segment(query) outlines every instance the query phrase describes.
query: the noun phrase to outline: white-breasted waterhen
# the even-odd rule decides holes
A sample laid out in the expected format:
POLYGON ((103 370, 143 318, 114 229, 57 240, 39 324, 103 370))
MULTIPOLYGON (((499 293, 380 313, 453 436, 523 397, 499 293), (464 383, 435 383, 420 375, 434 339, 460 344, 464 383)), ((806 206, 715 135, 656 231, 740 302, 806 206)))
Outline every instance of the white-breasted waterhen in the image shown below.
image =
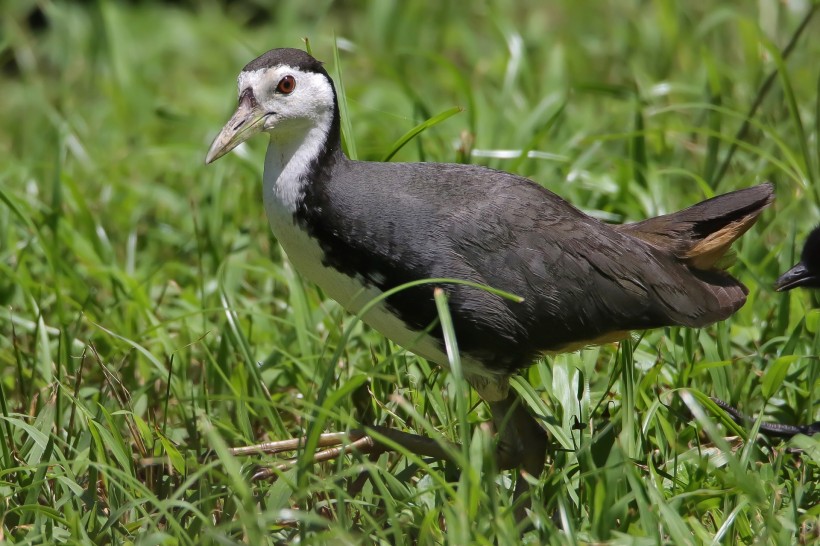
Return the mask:
MULTIPOLYGON (((747 291, 743 284, 717 267, 733 241, 749 229, 773 198, 773 186, 767 183, 712 198, 679 212, 615 227, 588 216, 558 196, 524 177, 473 165, 429 163, 381 163, 349 160, 341 149, 339 109, 334 84, 320 62, 298 49, 273 49, 247 64, 238 77, 239 107, 212 144, 205 163, 216 160, 256 133, 267 132, 270 139, 265 160, 262 197, 271 228, 295 268, 353 314, 381 293, 408 282, 432 278, 459 279, 493 287, 524 298, 520 304, 468 285, 444 283, 466 379, 489 405, 498 429, 498 468, 519 467, 538 477, 544 467, 547 442, 544 432, 509 388, 509 376, 546 352, 560 352, 623 339, 630 331, 669 326, 702 327, 729 317, 745 303, 747 291)), ((438 319, 431 285, 422 285, 396 293, 362 316, 365 322, 401 346, 441 366, 448 366, 440 327, 427 328, 438 319)), ((435 441, 397 432, 392 440, 423 456, 447 456, 435 441)), ((339 444, 341 435, 327 435, 322 445, 339 444)), ((527 487, 520 479, 515 493, 527 487)))
POLYGON ((809 235, 804 244, 799 262, 779 277, 775 284, 776 291, 787 291, 797 287, 814 288, 820 288, 820 226, 817 226, 809 235))

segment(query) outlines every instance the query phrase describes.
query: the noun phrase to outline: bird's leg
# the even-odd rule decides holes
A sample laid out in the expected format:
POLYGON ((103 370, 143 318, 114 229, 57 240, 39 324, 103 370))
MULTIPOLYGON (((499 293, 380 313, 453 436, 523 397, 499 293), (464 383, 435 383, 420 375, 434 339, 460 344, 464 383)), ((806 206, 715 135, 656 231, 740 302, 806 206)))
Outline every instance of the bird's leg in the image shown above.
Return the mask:
MULTIPOLYGON (((493 416, 493 421, 497 431, 497 458, 499 469, 507 469, 518 468, 536 478, 542 473, 546 461, 547 441, 546 433, 538 424, 514 391, 510 390, 506 398, 500 401, 488 402, 493 416)), ((529 484, 523 476, 519 476, 516 482, 513 501, 517 502, 529 489, 529 484)), ((516 506, 516 516, 519 521, 523 519, 529 504, 528 500, 516 506)))

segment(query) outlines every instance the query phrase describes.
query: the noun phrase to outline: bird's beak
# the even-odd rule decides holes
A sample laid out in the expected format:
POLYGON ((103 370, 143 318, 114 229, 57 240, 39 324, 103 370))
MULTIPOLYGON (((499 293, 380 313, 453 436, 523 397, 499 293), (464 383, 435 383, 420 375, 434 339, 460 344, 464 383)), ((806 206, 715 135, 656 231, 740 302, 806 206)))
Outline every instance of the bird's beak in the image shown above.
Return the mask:
POLYGON ((775 291, 785 291, 802 286, 820 286, 820 275, 814 274, 809 271, 805 265, 801 262, 790 269, 779 277, 775 284, 775 291))
POLYGON ((237 146, 262 130, 268 114, 259 105, 250 89, 246 89, 241 95, 237 109, 231 118, 224 126, 213 142, 205 158, 205 163, 209 164, 226 154, 237 146))

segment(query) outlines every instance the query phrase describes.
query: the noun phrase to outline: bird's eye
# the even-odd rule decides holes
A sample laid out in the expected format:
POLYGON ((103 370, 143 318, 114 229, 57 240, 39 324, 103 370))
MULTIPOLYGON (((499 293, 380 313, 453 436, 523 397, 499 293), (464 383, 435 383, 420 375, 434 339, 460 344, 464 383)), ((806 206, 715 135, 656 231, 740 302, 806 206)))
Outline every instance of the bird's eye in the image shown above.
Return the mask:
POLYGON ((276 88, 277 92, 284 94, 290 94, 295 90, 296 82, 294 77, 290 75, 286 75, 278 83, 276 88))

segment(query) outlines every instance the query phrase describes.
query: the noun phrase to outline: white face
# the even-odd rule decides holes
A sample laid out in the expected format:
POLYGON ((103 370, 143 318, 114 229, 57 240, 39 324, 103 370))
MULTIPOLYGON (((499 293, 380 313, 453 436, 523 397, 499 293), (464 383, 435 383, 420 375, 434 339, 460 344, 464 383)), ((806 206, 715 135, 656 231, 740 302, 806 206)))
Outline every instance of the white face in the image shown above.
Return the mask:
POLYGON ((215 139, 206 156, 206 163, 211 163, 260 131, 270 133, 271 144, 278 148, 282 157, 292 157, 298 149, 303 149, 299 156, 308 162, 317 157, 326 140, 333 123, 335 111, 335 101, 332 83, 326 74, 305 70, 284 64, 241 72, 238 79, 239 103, 235 112, 215 139))
POLYGON ((261 110, 265 112, 265 120, 262 127, 263 131, 288 132, 292 130, 304 130, 316 127, 328 128, 333 117, 333 90, 330 83, 323 75, 312 72, 304 72, 289 66, 281 65, 274 67, 240 73, 238 80, 238 92, 240 97, 246 88, 250 88, 261 110))

